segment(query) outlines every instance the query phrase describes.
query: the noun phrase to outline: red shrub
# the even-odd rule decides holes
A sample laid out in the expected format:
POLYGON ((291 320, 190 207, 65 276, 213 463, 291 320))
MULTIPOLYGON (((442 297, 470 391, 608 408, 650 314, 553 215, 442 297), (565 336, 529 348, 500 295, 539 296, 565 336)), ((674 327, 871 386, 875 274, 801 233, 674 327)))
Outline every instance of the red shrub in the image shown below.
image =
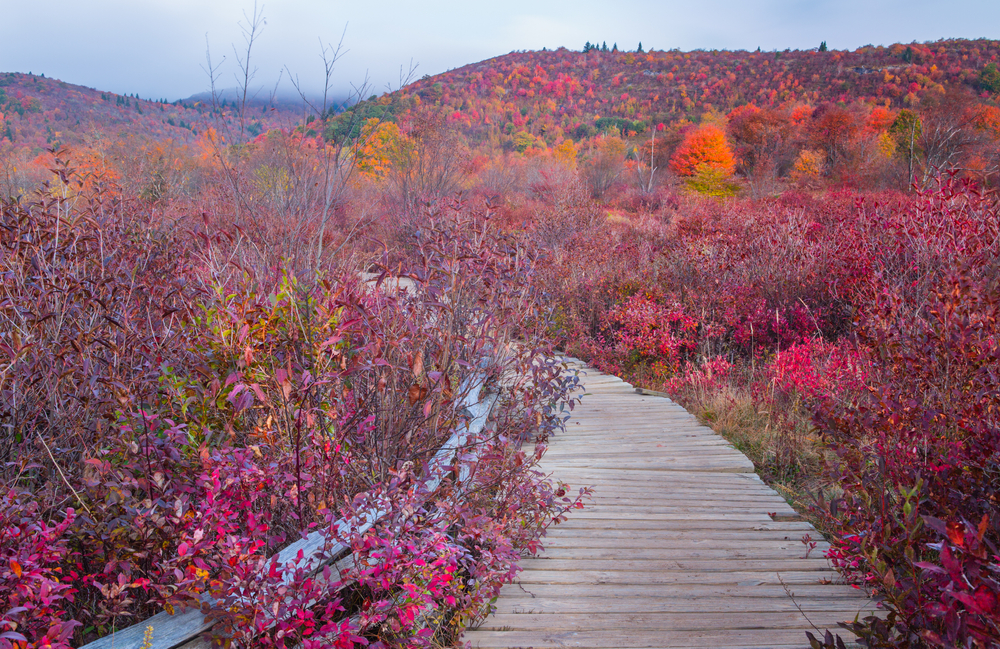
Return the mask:
POLYGON ((62 520, 55 524, 45 520, 38 504, 27 494, 9 490, 0 499, 0 597, 5 609, 0 615, 0 648, 7 649, 18 646, 16 642, 27 642, 34 647, 70 648, 73 631, 81 623, 65 619, 65 607, 73 601, 75 590, 72 585, 72 575, 65 574, 62 567, 69 551, 66 531, 74 524, 74 509, 62 511, 62 520))
POLYGON ((675 301, 665 302, 656 301, 645 295, 634 295, 608 312, 607 323, 610 339, 609 344, 619 358, 630 364, 646 362, 654 363, 658 370, 668 375, 675 373, 689 355, 697 349, 697 322, 683 311, 683 307, 675 301))
POLYGON ((971 269, 960 262, 960 272, 940 282, 913 318, 914 306, 898 296, 881 302, 867 319, 859 338, 875 355, 867 399, 848 409, 826 406, 816 420, 840 457, 832 476, 845 490, 829 511, 838 536, 831 556, 843 572, 875 590, 891 613, 886 623, 870 620, 857 626, 857 632, 892 646, 911 646, 918 639, 931 646, 988 646, 1000 639, 1000 555, 1000 520, 996 505, 1000 492, 1000 384, 995 373, 1000 363, 1000 288, 996 267, 971 269))

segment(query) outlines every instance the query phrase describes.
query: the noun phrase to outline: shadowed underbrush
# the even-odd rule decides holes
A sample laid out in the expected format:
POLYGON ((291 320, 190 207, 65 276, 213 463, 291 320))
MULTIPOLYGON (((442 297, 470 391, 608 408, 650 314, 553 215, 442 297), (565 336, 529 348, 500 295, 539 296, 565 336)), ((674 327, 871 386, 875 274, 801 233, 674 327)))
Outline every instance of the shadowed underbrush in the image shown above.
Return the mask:
POLYGON ((416 239, 395 259, 358 249, 361 269, 341 258, 310 270, 266 254, 268 233, 212 225, 210 218, 168 223, 155 218, 147 203, 127 201, 112 186, 84 185, 66 163, 35 198, 0 202, 3 287, 0 291, 0 419, 3 430, 3 506, 0 515, 0 646, 72 646, 135 623, 160 610, 199 606, 213 622, 212 637, 241 646, 409 646, 451 642, 462 627, 482 614, 501 585, 515 576, 520 553, 535 551, 544 528, 575 503, 534 468, 548 437, 561 423, 571 385, 542 339, 548 316, 533 284, 534 256, 517 237, 500 234, 487 216, 458 207, 429 214, 416 239), (433 455, 468 416, 460 404, 479 385, 500 397, 489 424, 455 459, 453 471, 472 476, 463 483, 448 477, 432 496, 421 487, 433 455), (269 557, 307 532, 322 531, 353 548, 357 562, 349 574, 310 574, 296 561, 280 566, 269 557), (400 291, 359 281, 359 271, 373 269, 382 277, 407 277, 416 290, 400 291), (375 510, 384 513, 372 529, 358 527, 375 510), (349 594, 337 594, 343 582, 355 583, 349 594))

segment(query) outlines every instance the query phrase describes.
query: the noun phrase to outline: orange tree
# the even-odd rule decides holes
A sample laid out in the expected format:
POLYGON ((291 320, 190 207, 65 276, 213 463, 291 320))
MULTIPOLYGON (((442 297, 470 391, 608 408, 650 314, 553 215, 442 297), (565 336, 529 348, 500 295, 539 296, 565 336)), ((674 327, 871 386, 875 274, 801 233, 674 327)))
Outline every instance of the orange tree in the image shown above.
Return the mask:
POLYGON ((709 124, 690 131, 686 136, 674 154, 671 160, 671 168, 678 174, 682 176, 693 176, 703 170, 710 170, 726 175, 732 174, 734 170, 734 159, 724 133, 717 126, 709 124))

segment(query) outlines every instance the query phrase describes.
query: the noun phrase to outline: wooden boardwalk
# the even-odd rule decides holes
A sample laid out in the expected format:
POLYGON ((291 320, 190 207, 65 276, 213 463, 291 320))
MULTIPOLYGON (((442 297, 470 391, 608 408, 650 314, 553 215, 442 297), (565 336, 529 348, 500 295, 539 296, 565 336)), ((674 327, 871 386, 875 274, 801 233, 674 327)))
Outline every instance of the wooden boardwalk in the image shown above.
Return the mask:
POLYGON ((503 588, 493 614, 477 629, 466 632, 464 639, 477 648, 550 647, 596 648, 741 647, 809 647, 805 632, 837 628, 837 622, 869 614, 874 607, 857 589, 841 584, 822 553, 829 546, 779 495, 756 476, 751 461, 669 399, 637 394, 631 385, 570 360, 587 374, 582 379, 586 393, 564 433, 556 436, 543 459, 543 468, 575 488, 592 485, 595 497, 585 510, 572 512, 568 521, 550 529, 541 556, 525 560, 519 582, 503 588), (810 553, 801 540, 807 534, 820 541, 810 553))

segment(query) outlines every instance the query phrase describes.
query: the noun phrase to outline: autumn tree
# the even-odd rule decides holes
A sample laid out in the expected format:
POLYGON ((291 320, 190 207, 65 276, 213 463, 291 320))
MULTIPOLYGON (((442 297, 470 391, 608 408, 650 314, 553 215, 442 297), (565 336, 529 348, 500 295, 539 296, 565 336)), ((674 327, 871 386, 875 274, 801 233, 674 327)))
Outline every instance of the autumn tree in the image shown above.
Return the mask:
POLYGON ((733 173, 735 166, 734 159, 724 133, 720 128, 709 123, 689 132, 675 152, 670 163, 672 169, 679 175, 688 177, 696 175, 700 171, 707 168, 727 176, 733 173))
POLYGON ((404 145, 395 148, 394 159, 389 179, 396 192, 396 199, 406 213, 412 215, 417 213, 421 202, 439 199, 450 195, 459 190, 465 177, 464 162, 468 156, 467 148, 458 130, 448 126, 440 113, 428 112, 415 117, 409 130, 400 140, 404 145))
POLYGON ((661 123, 650 129, 650 138, 635 149, 635 157, 636 163, 635 168, 640 188, 647 193, 652 192, 657 171, 666 167, 669 160, 662 138, 657 142, 657 133, 665 131, 665 125, 661 123))
MULTIPOLYGON (((975 126, 975 111, 969 110, 975 100, 968 94, 953 89, 945 95, 927 102, 921 113, 921 130, 918 140, 917 156, 921 172, 920 183, 924 188, 940 173, 967 170, 969 161, 980 154, 983 149, 995 149, 991 137, 975 126)), ((983 169, 976 169, 976 173, 981 173, 983 169)))
POLYGON ((577 164, 577 148, 573 141, 567 138, 562 141, 559 145, 553 148, 552 153, 553 157, 561 164, 570 169, 575 169, 577 164))
POLYGON ((992 94, 996 94, 1000 93, 1000 70, 995 62, 990 62, 979 72, 979 85, 981 89, 992 94))
POLYGON ((403 137, 397 125, 392 122, 384 122, 377 118, 369 118, 365 123, 362 129, 357 152, 357 169, 362 175, 372 178, 384 178, 390 170, 394 160, 399 156, 400 149, 403 144, 403 137))
POLYGON ((1000 108, 990 105, 980 104, 970 108, 970 115, 972 124, 978 129, 986 131, 992 136, 994 140, 1000 141, 1000 108))
POLYGON ((895 141, 897 151, 907 164, 907 185, 912 184, 914 176, 914 167, 916 156, 919 151, 919 143, 922 133, 922 124, 918 115, 910 109, 902 109, 895 118, 888 131, 895 141))
POLYGON ((855 111, 845 107, 833 104, 824 104, 817 108, 808 127, 810 148, 825 152, 828 167, 833 171, 850 171, 854 155, 856 142, 862 123, 855 111))
POLYGON ((784 112, 766 108, 762 109, 752 104, 748 104, 735 109, 729 113, 727 131, 736 146, 737 171, 748 181, 754 194, 760 196, 777 176, 779 165, 787 155, 790 159, 790 145, 792 126, 789 116, 784 112))
POLYGON ((819 181, 823 171, 823 153, 808 149, 803 149, 799 154, 793 164, 790 172, 790 176, 793 181, 801 186, 812 187, 819 181))
POLYGON ((593 147, 590 158, 588 159, 584 169, 585 178, 594 198, 601 198, 620 175, 624 168, 626 149, 626 143, 621 138, 613 136, 605 136, 597 140, 593 147))

